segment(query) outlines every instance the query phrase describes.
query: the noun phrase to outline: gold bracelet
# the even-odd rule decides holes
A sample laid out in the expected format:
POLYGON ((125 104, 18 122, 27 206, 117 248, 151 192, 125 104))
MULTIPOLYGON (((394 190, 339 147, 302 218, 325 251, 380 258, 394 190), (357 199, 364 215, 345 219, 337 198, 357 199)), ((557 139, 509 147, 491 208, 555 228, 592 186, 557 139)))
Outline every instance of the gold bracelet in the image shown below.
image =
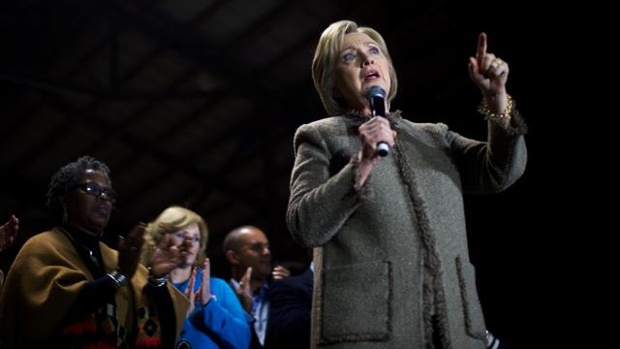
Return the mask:
POLYGON ((512 112, 514 108, 514 102, 513 98, 509 95, 507 95, 507 102, 508 104, 505 110, 501 113, 497 114, 491 111, 488 106, 485 99, 483 99, 479 106, 478 111, 480 113, 486 117, 492 119, 503 119, 510 118, 512 112))

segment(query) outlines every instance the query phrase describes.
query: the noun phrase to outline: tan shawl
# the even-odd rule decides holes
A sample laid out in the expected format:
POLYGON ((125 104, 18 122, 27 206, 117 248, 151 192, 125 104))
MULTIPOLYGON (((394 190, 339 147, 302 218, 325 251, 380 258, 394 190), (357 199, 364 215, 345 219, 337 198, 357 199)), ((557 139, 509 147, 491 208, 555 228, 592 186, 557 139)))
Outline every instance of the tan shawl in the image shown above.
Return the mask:
MULTIPOLYGON (((31 237, 24 245, 16 257, 7 275, 0 299, 0 348, 13 348, 44 341, 50 338, 57 338, 64 331, 70 330, 64 322, 83 286, 94 278, 67 236, 57 228, 31 237)), ((116 320, 128 333, 119 336, 119 346, 126 338, 134 338, 136 342, 128 346, 133 348, 141 342, 148 343, 150 337, 159 336, 159 332, 144 331, 144 325, 152 314, 145 310, 151 309, 150 288, 147 284, 147 269, 141 264, 128 286, 116 291, 116 320), (139 333, 131 333, 135 327, 139 333)), ((176 317, 176 337, 180 332, 189 303, 187 298, 169 283, 167 287, 173 303, 176 317)), ((112 272, 117 266, 118 252, 100 242, 101 251, 106 272, 112 272)), ((96 325, 95 314, 91 314, 89 319, 84 320, 96 325)))

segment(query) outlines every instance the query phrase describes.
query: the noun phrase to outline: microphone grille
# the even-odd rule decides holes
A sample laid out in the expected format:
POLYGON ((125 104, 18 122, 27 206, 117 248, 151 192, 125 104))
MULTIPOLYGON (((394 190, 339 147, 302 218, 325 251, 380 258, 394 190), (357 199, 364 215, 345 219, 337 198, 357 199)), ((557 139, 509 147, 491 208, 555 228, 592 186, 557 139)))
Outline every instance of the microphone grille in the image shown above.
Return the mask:
POLYGON ((377 98, 377 97, 385 99, 386 93, 384 89, 379 86, 371 86, 369 90, 368 91, 368 98, 377 98))

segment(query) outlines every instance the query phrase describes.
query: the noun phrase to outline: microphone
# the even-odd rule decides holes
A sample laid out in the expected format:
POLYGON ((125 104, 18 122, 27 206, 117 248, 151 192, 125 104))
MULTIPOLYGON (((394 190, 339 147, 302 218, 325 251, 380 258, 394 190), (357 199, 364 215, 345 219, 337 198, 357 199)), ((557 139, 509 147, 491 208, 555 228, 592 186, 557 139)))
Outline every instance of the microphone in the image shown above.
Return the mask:
MULTIPOLYGON (((385 118, 385 101, 386 93, 384 89, 379 86, 373 86, 368 90, 367 96, 372 113, 372 117, 380 116, 385 118)), ((377 152, 379 156, 384 157, 388 155, 390 150, 389 145, 385 142, 379 142, 377 145, 377 152)))

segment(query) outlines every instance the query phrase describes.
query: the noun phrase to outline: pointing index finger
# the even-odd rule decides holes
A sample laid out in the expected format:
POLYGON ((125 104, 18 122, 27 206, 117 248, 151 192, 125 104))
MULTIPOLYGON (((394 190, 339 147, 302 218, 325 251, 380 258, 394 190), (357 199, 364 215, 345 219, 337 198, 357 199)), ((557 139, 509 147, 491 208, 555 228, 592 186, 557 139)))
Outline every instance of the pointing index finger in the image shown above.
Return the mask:
POLYGON ((476 58, 479 64, 486 54, 487 50, 487 38, 486 33, 482 32, 483 33, 480 33, 478 38, 477 49, 476 58))

